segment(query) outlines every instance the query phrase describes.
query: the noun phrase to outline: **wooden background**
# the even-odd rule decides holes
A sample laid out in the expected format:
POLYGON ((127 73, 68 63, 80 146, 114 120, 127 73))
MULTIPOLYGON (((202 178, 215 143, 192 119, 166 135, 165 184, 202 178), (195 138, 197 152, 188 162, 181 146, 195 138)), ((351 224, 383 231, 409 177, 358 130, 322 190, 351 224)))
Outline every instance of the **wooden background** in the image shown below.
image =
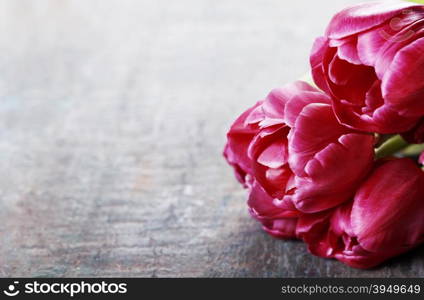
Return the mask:
POLYGON ((314 37, 323 32, 326 23, 334 12, 355 0, 296 1, 258 0, 104 1, 27 1, 1 0, 0 9, 0 276, 114 276, 203 277, 368 276, 424 276, 424 249, 420 248, 377 269, 366 271, 352 269, 335 261, 320 259, 309 255, 302 243, 275 240, 262 232, 259 225, 248 216, 245 203, 246 193, 238 184, 221 156, 226 130, 239 113, 267 94, 270 89, 298 78, 308 70, 308 54, 314 37))

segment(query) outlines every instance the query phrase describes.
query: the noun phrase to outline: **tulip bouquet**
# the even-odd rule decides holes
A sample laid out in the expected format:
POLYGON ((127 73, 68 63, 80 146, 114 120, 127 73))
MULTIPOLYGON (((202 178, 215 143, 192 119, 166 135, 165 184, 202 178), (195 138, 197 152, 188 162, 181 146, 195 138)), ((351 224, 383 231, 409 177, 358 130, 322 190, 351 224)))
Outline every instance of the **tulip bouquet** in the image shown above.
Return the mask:
POLYGON ((323 36, 316 39, 310 57, 311 70, 314 85, 300 81, 272 90, 265 99, 258 102, 238 117, 228 132, 224 155, 229 164, 234 168, 237 179, 249 190, 248 205, 250 214, 262 224, 265 231, 276 238, 304 240, 312 254, 327 258, 334 258, 356 268, 371 268, 424 242, 424 172, 422 168, 424 161, 424 122, 424 4, 399 1, 386 1, 369 3, 349 7, 334 15, 323 36))

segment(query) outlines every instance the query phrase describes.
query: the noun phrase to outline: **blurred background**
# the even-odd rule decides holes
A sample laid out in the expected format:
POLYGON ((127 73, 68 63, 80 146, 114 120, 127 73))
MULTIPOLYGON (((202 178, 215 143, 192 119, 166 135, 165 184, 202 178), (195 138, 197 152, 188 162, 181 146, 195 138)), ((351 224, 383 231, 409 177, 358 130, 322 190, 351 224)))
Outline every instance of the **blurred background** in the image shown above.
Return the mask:
POLYGON ((154 0, 132 1, 123 0, 29 1, 0 0, 0 7, 0 208, 0 276, 63 276, 224 277, 363 276, 368 277, 403 276, 424 276, 423 251, 419 249, 371 271, 354 270, 335 261, 312 257, 301 242, 275 240, 261 231, 259 224, 247 215, 246 194, 221 156, 227 130, 234 119, 245 109, 264 97, 271 89, 302 77, 308 70, 308 55, 315 37, 323 33, 326 24, 335 12, 357 0, 295 1, 269 0, 186 0, 176 1, 154 0))

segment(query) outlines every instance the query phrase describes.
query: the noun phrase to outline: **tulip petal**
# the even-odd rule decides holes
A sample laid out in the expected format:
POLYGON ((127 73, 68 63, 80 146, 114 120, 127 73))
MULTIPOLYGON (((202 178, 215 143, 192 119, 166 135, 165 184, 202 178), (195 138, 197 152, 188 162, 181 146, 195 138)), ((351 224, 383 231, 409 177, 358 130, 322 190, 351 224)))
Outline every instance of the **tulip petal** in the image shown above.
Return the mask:
MULTIPOLYGON (((383 36, 379 30, 373 31, 375 30, 370 30, 359 35, 358 38, 357 51, 358 49, 358 55, 360 59, 365 65, 370 66, 375 66, 376 60, 378 56, 377 55, 388 41, 383 36)), ((385 29, 380 29, 383 30, 385 29)))
POLYGON ((333 257, 334 251, 333 247, 329 241, 328 234, 329 222, 331 218, 333 211, 325 211, 320 213, 312 214, 305 214, 300 217, 298 221, 296 231, 296 235, 304 241, 308 246, 308 250, 313 254, 322 257, 329 258, 333 257))
POLYGON ((345 133, 346 129, 339 125, 338 122, 333 113, 330 105, 321 103, 313 103, 304 107, 303 109, 297 118, 294 127, 291 131, 289 137, 290 141, 289 148, 289 163, 293 171, 300 176, 306 176, 305 168, 308 162, 312 159, 314 155, 339 138, 341 134, 345 133), (319 134, 317 134, 317 128, 319 128, 319 134))
POLYGON ((350 105, 347 101, 341 100, 333 100, 333 108, 341 124, 353 129, 384 134, 391 134, 408 130, 412 128, 416 122, 416 118, 401 116, 396 108, 389 105, 384 105, 373 112, 371 116, 367 113, 358 112, 356 108, 350 105))
POLYGON ((299 215, 299 212, 293 209, 282 209, 281 207, 275 206, 273 202, 273 198, 269 196, 260 184, 256 181, 254 181, 249 191, 248 205, 250 209, 250 213, 257 219, 260 221, 265 220, 269 220, 281 218, 289 218, 294 217, 299 215))
POLYGON ((274 168, 275 169, 281 167, 286 163, 288 158, 287 147, 287 141, 281 139, 274 142, 269 146, 260 154, 256 160, 259 163, 270 168, 274 168))
POLYGON ((291 239, 296 238, 296 228, 298 212, 294 210, 285 210, 273 205, 273 200, 257 182, 254 182, 250 191, 248 203, 250 215, 262 223, 263 229, 276 238, 291 239))
POLYGON ((409 115, 420 116, 424 115, 424 88, 424 38, 421 38, 406 46, 396 54, 393 61, 384 76, 382 84, 382 90, 383 96, 387 102, 394 106, 401 107, 407 106, 410 113, 409 115), (408 77, 404 75, 408 73, 408 77))
POLYGON ((331 99, 326 95, 321 92, 317 92, 317 89, 313 92, 306 91, 306 92, 299 91, 298 95, 294 96, 291 100, 287 102, 284 112, 285 116, 285 122, 289 127, 294 127, 297 118, 302 111, 304 107, 312 103, 331 104, 331 99))
POLYGON ((347 200, 353 193, 358 183, 367 173, 372 163, 374 155, 374 136, 365 134, 350 133, 348 129, 338 124, 330 105, 313 103, 304 108, 296 121, 295 126, 289 134, 289 164, 296 176, 296 184, 297 188, 294 194, 290 196, 297 209, 306 213, 312 213, 333 207, 347 200), (321 128, 318 135, 316 128, 321 128))
POLYGON ((418 23, 422 22, 423 17, 422 13, 412 13, 412 10, 404 10, 405 13, 378 27, 368 31, 359 34, 357 47, 359 56, 361 60, 365 65, 374 66, 376 67, 376 72, 381 80, 386 68, 389 65, 397 51, 407 43, 411 42, 412 38, 416 38, 417 34, 414 27, 420 26, 418 23))
POLYGON ((276 238, 283 239, 296 239, 296 227, 298 219, 296 218, 285 218, 283 219, 278 219, 263 223, 263 228, 267 233, 276 238))
POLYGON ((266 117, 272 119, 277 119, 281 120, 284 119, 284 112, 286 103, 300 92, 316 92, 316 89, 315 89, 307 83, 302 81, 295 81, 294 83, 288 84, 281 88, 274 89, 269 93, 262 106, 263 111, 266 117))
POLYGON ((424 240, 424 207, 423 203, 424 187, 424 173, 416 166, 412 160, 404 158, 387 161, 378 167, 361 187, 355 196, 352 211, 352 227, 362 248, 371 252, 382 252, 401 253, 415 246, 424 240))
POLYGON ((356 36, 355 38, 352 37, 338 47, 337 55, 342 59, 352 64, 359 65, 363 64, 359 57, 357 49, 357 40, 356 36))
POLYGON ((311 213, 320 211, 334 207, 350 199, 354 193, 355 189, 368 172, 372 163, 374 138, 370 135, 353 133, 342 136, 337 143, 332 143, 316 154, 308 163, 305 169, 308 175, 307 177, 296 177, 296 185, 300 186, 292 196, 292 200, 297 209, 305 213, 311 213), (343 164, 339 163, 343 160, 343 164))
POLYGON ((227 138, 228 140, 224 150, 224 155, 228 162, 234 167, 237 179, 242 183, 245 183, 245 174, 251 174, 252 170, 252 162, 248 156, 248 149, 251 142, 258 131, 258 128, 246 125, 246 120, 252 112, 260 106, 263 102, 259 102, 243 113, 234 123, 227 134, 227 138))
POLYGON ((283 126, 277 126, 279 127, 262 129, 260 133, 255 136, 249 146, 248 153, 249 156, 252 160, 252 169, 251 173, 254 177, 261 185, 269 195, 275 198, 281 198, 284 196, 286 184, 290 180, 292 173, 287 164, 287 139, 286 139, 288 128, 283 126))
POLYGON ((368 30, 385 22, 401 13, 407 9, 420 8, 423 6, 422 5, 399 1, 386 1, 384 2, 375 2, 356 5, 348 7, 335 15, 326 30, 326 36, 332 39, 339 39, 368 30))
POLYGON ((331 93, 328 87, 326 78, 323 67, 323 63, 326 53, 329 48, 328 43, 328 39, 324 37, 320 37, 315 40, 313 45, 311 53, 310 58, 311 71, 314 82, 319 88, 327 93, 331 93))

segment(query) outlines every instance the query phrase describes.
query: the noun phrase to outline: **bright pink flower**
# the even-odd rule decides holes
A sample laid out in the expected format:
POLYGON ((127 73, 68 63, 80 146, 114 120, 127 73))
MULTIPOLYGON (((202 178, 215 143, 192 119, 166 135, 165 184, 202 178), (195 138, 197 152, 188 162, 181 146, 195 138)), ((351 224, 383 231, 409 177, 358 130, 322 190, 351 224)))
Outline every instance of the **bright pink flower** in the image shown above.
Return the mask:
POLYGON ((369 132, 386 133, 397 133, 411 129, 419 118, 424 116, 424 54, 424 6, 402 1, 386 1, 361 4, 347 8, 334 16, 328 27, 324 36, 317 39, 313 48, 310 61, 314 80, 318 86, 332 96, 334 110, 340 122, 352 128, 369 132))
POLYGON ((324 257, 335 258, 353 267, 362 268, 369 268, 379 264, 387 259, 412 249, 424 241, 424 197, 424 174, 412 160, 405 158, 379 162, 374 171, 358 190, 353 200, 333 210, 314 215, 306 215, 298 220, 297 233, 308 245, 309 249, 313 254, 324 257))
POLYGON ((238 179, 250 189, 249 206, 252 215, 263 223, 266 230, 275 236, 284 237, 294 237, 294 227, 297 217, 303 213, 319 212, 336 206, 351 198, 360 181, 365 177, 372 164, 374 152, 374 139, 373 135, 353 131, 339 124, 333 113, 328 97, 304 82, 297 82, 282 88, 273 90, 264 101, 259 102, 240 116, 235 122, 228 133, 228 142, 223 153, 227 160, 235 169, 238 179))

